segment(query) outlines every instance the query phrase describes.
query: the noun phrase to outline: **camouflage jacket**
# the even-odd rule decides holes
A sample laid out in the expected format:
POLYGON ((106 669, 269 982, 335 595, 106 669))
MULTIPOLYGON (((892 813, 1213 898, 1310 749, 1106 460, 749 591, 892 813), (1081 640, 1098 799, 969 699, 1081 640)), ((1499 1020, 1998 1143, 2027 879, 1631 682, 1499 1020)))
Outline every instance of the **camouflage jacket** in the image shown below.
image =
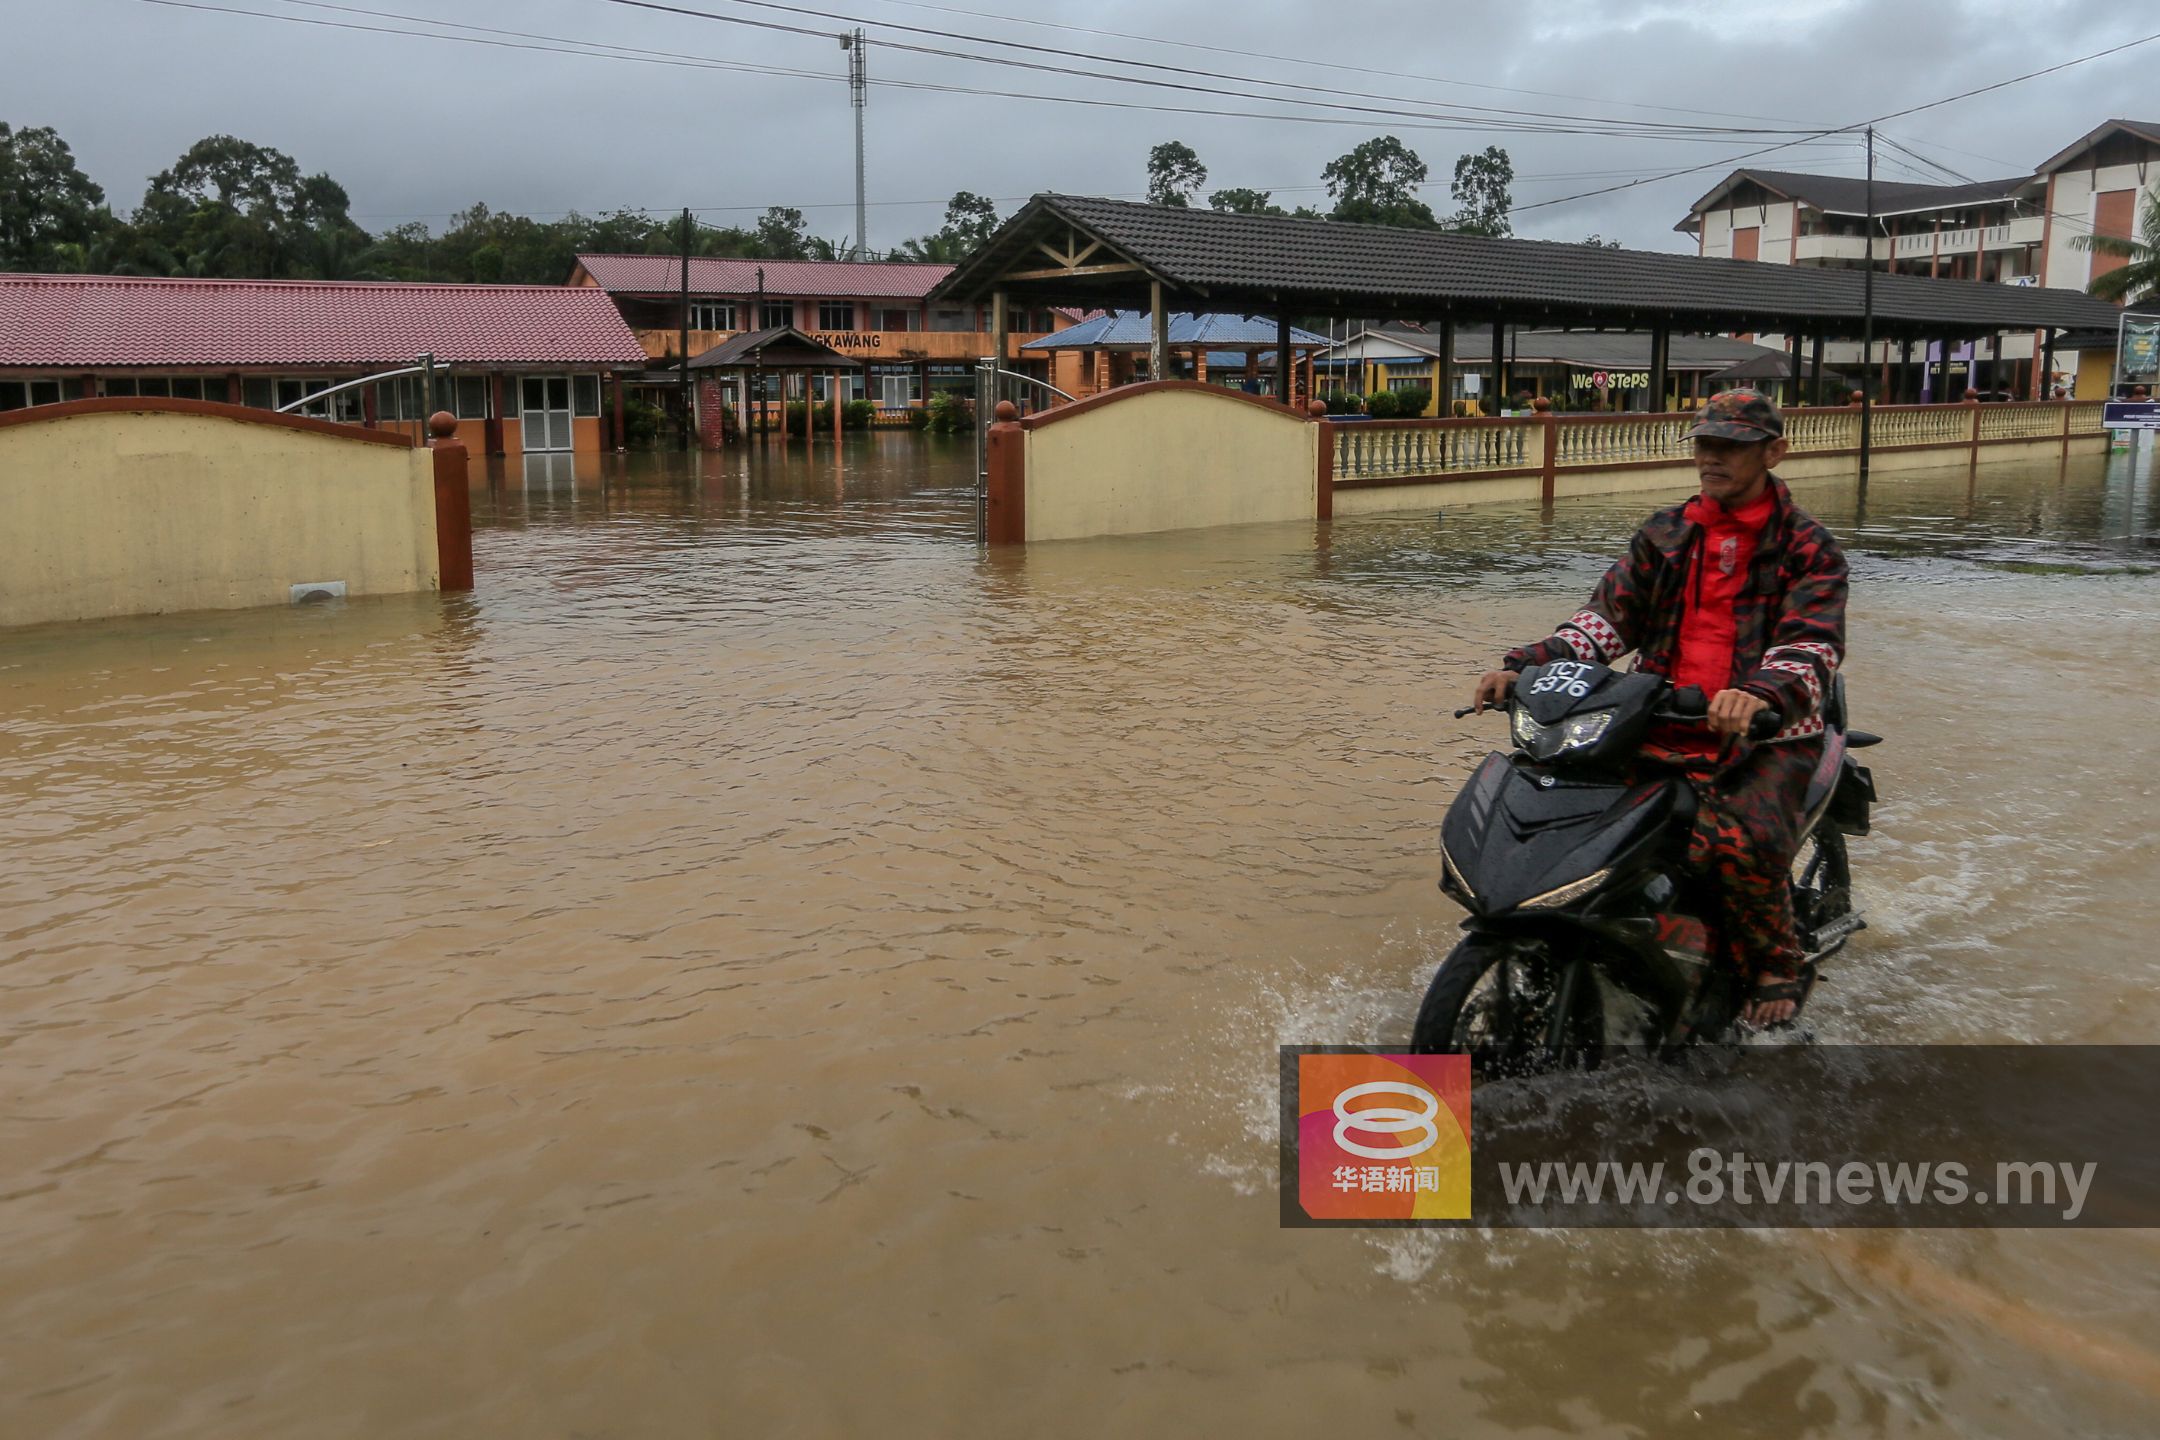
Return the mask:
MULTIPOLYGON (((1734 667, 1730 685, 1769 700, 1788 721, 1772 741, 1797 739, 1823 732, 1822 702, 1844 657, 1847 566, 1838 544, 1826 528, 1795 505, 1784 483, 1772 474, 1769 483, 1775 503, 1750 565, 1747 582, 1735 603, 1734 667)), ((1508 651, 1502 665, 1511 671, 1561 658, 1609 664, 1630 650, 1638 652, 1635 670, 1669 676, 1675 666, 1687 581, 1701 545, 1702 528, 1684 517, 1682 504, 1652 514, 1633 538, 1628 554, 1607 572, 1584 607, 1544 640, 1508 651)))

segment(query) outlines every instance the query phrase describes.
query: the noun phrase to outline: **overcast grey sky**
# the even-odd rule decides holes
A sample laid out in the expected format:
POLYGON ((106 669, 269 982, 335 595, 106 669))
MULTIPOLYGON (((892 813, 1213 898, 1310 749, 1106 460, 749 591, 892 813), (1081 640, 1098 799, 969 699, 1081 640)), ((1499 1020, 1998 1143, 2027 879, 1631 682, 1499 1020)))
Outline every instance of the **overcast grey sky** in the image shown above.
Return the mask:
MULTIPOLYGON (((132 209, 150 176, 202 135, 225 132, 280 149, 347 186, 356 218, 373 231, 416 217, 436 227, 471 202, 537 215, 694 205, 713 223, 748 222, 771 203, 802 207, 813 231, 839 239, 853 231, 852 126, 837 35, 847 21, 878 21, 1419 102, 1589 116, 1582 134, 1433 130, 1379 116, 1326 125, 1084 106, 874 85, 868 118, 870 244, 881 248, 938 226, 945 197, 963 187, 998 198, 1003 214, 1036 190, 1138 195, 1150 145, 1172 137, 1193 145, 1210 171, 1208 185, 1274 189, 1278 203, 1325 205, 1320 168, 1364 138, 1393 132, 1432 167, 1425 199, 1444 214, 1456 155, 1497 143, 1513 155, 1518 205, 1685 166, 1718 162, 1702 173, 1518 215, 1518 234, 1574 240, 1595 231, 1641 248, 1691 248, 1671 227, 1738 153, 1777 141, 1725 136, 1708 143, 1611 135, 1609 119, 1737 126, 1837 126, 1930 101, 2160 29, 2135 7, 2101 3, 1809 0, 1805 4, 1547 3, 1520 7, 1273 0, 1105 0, 1055 6, 1014 0, 789 0, 814 16, 717 0, 680 0, 682 6, 815 29, 804 36, 587 0, 348 0, 349 9, 284 0, 200 0, 204 4, 362 25, 426 28, 351 12, 362 9, 832 77, 658 65, 324 27, 126 0, 4 0, 0 121, 57 127, 117 210, 132 209), (971 16, 967 10, 1123 33, 1133 39, 971 16)), ((2022 172, 2104 119, 2154 110, 2160 43, 1888 124, 1889 135, 1975 179, 2022 172)), ((872 79, 1226 110, 1288 107, 901 52, 878 40, 989 52, 982 43, 869 29, 872 79)), ((1860 174, 1859 142, 1842 138, 1758 158, 1757 166, 1860 174)), ((1882 177, 1941 179, 1898 155, 1882 177)), ((1005 51, 1010 57, 1102 69, 1098 63, 1005 51)), ((1220 80, 1136 72, 1243 91, 1220 80)))

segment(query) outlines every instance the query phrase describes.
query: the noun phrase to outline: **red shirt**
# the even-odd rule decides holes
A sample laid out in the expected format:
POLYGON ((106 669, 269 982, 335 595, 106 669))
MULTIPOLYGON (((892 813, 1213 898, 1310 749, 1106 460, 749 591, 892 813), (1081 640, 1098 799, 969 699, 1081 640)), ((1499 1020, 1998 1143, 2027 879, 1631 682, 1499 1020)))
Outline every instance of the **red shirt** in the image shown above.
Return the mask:
MULTIPOLYGON (((1738 510, 1729 510, 1720 502, 1699 495, 1685 506, 1684 517, 1701 528, 1702 537, 1689 570, 1672 676, 1675 686, 1698 685, 1706 699, 1731 686, 1737 630, 1735 605, 1748 579, 1749 567, 1775 502, 1767 487, 1761 495, 1738 510)), ((1684 753, 1715 755, 1721 743, 1704 726, 1662 725, 1657 739, 1684 753)))

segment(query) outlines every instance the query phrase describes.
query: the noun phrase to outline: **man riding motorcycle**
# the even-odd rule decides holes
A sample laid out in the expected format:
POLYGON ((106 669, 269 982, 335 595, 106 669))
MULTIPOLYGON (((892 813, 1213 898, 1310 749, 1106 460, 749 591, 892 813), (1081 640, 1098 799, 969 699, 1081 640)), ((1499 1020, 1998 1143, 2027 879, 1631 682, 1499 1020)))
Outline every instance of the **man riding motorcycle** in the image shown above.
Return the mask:
POLYGON ((1687 850, 1691 869, 1715 877, 1721 942, 1752 990, 1741 1018, 1757 1028, 1792 1020, 1808 990, 1789 889, 1808 782, 1822 756, 1823 704, 1844 654, 1848 567, 1830 531, 1797 507, 1774 469, 1788 449, 1777 405, 1756 391, 1735 390, 1712 397, 1690 430, 1701 494, 1650 516, 1580 610, 1545 640, 1511 650, 1475 687, 1473 708, 1505 703, 1522 668, 1561 659, 1610 664, 1630 649, 1639 652, 1636 668, 1709 695, 1708 731, 1672 722, 1653 732, 1638 764, 1684 772, 1700 802, 1687 850), (1749 722, 1770 707, 1786 722, 1768 741, 1748 746, 1749 722))

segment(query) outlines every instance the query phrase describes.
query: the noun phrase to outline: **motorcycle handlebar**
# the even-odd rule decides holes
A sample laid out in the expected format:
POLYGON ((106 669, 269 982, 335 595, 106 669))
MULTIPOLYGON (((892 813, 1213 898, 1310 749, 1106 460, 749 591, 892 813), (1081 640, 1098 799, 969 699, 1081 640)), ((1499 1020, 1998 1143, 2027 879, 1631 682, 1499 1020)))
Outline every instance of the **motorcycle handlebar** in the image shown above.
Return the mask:
MULTIPOLYGON (((1750 722, 1748 737, 1751 741, 1765 740, 1783 730, 1785 723, 1782 713, 1773 706, 1757 713, 1750 722)), ((1707 714, 1703 711, 1677 711, 1663 706, 1653 712, 1653 718, 1702 724, 1706 722, 1707 714)), ((1453 712, 1456 719, 1466 718, 1480 712, 1475 705, 1458 708, 1453 712)), ((1487 710, 1500 711, 1513 702, 1511 697, 1485 706, 1487 710)))

